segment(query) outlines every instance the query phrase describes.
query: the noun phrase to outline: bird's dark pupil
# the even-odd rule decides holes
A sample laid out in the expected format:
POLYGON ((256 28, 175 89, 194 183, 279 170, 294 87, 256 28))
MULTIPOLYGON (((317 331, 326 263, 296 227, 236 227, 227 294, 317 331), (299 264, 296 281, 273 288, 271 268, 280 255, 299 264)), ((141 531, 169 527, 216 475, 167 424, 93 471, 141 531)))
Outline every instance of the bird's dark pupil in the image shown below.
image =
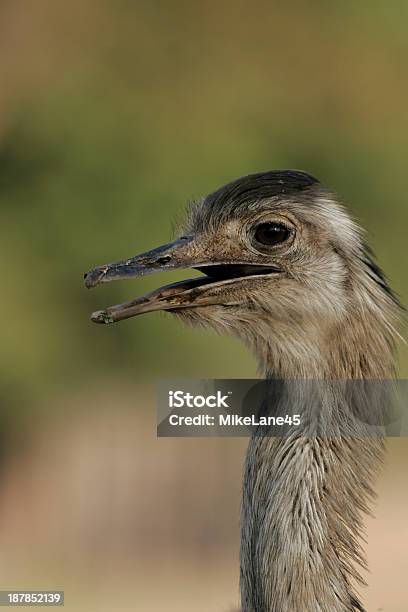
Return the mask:
POLYGON ((288 238, 290 233, 289 229, 282 224, 274 223, 264 223, 257 226, 255 233, 255 239, 260 243, 264 245, 274 245, 279 244, 283 242, 288 238))

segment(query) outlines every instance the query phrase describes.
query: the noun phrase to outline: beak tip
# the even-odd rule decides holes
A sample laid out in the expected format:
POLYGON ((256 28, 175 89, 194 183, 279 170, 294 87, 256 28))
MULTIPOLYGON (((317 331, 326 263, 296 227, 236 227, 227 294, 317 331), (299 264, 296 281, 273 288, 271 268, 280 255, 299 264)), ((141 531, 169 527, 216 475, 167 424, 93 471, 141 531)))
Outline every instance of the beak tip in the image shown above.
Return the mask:
POLYGON ((90 320, 95 323, 100 324, 109 324, 114 323, 114 320, 112 316, 105 310, 99 310, 101 311, 96 311, 91 315, 90 320))
POLYGON ((90 273, 88 272, 83 275, 84 283, 84 284, 87 289, 91 289, 93 287, 95 283, 94 282, 93 275, 90 273))
POLYGON ((98 266, 95 268, 84 274, 84 282, 86 288, 90 289, 96 286, 101 283, 106 281, 106 276, 109 269, 108 264, 103 266, 98 266))

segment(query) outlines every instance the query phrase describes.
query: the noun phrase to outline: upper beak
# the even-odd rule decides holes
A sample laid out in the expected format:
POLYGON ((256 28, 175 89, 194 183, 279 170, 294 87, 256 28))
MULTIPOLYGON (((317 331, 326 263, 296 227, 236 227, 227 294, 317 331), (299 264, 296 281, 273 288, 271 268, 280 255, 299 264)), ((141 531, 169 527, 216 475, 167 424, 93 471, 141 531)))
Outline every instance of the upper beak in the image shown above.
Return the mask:
MULTIPOLYGON (((192 241, 192 237, 183 237, 172 242, 126 260, 121 261, 96 267, 84 275, 85 284, 87 288, 92 288, 99 284, 116 280, 136 277, 170 269, 190 267, 193 263, 192 258, 187 255, 188 247, 192 241)), ((198 260, 194 265, 199 264, 198 260)))
POLYGON ((235 302, 226 300, 225 293, 221 300, 218 289, 226 284, 235 282, 242 276, 270 273, 278 271, 269 265, 256 265, 245 262, 231 262, 219 261, 209 255, 204 245, 198 244, 193 236, 184 236, 170 243, 129 259, 96 267, 84 275, 86 288, 91 288, 105 282, 141 276, 157 272, 181 268, 192 268, 201 269, 209 275, 183 281, 162 287, 137 299, 92 313, 91 320, 97 323, 111 323, 147 312, 162 310, 173 310, 218 304, 231 305, 235 302))

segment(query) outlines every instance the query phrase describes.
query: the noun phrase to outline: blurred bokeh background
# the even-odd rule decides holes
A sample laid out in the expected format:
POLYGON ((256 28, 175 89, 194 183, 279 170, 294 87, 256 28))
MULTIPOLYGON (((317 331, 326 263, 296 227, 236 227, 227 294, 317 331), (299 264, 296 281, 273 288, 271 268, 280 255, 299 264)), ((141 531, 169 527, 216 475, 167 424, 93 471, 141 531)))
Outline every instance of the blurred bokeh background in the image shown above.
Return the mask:
MULTIPOLYGON (((406 265, 408 112, 407 35, 408 4, 404 0, 360 2, 183 2, 111 0, 4 0, 0 5, 0 266, 2 297, 0 304, 0 588, 65 588, 67 610, 225 611, 238 602, 238 540, 239 490, 245 440, 155 439, 155 381, 160 378, 255 377, 257 364, 237 341, 181 327, 168 315, 153 314, 103 329, 88 322, 90 311, 137 295, 158 285, 155 277, 86 292, 81 275, 96 264, 129 256, 167 241, 187 202, 238 176, 256 171, 288 167, 306 169, 340 194, 367 230, 368 240, 404 304, 408 302, 406 265)), ((391 440, 389 458, 380 482, 376 518, 368 522, 370 577, 364 596, 371 611, 406 612, 408 604, 406 584, 408 531, 406 522, 408 441, 391 440)), ((408 373, 408 351, 400 346, 401 377, 408 373)))

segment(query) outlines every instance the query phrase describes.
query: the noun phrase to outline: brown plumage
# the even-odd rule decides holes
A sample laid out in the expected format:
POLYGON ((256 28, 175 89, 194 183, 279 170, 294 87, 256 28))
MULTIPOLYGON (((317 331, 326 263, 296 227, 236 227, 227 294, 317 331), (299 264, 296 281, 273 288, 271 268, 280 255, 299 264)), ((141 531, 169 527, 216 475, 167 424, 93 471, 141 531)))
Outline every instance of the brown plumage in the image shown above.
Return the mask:
POLYGON ((289 431, 282 439, 256 434, 250 440, 244 471, 241 548, 241 603, 243 612, 347 612, 363 609, 354 588, 359 579, 357 565, 364 565, 364 556, 359 542, 363 527, 362 520, 373 494, 373 482, 383 455, 382 438, 370 435, 368 425, 350 414, 350 394, 340 380, 394 378, 394 341, 401 308, 362 238, 362 232, 333 195, 307 174, 296 170, 249 175, 223 187, 192 207, 183 236, 173 243, 125 261, 96 268, 85 277, 89 288, 101 282, 173 268, 194 266, 207 276, 159 289, 137 300, 94 313, 93 321, 107 323, 154 310, 171 311, 184 321, 239 336, 255 354, 265 377, 290 380, 285 401, 288 407, 294 404, 304 417, 301 428, 289 431), (304 388, 295 383, 301 379, 315 381, 313 415, 304 388))

